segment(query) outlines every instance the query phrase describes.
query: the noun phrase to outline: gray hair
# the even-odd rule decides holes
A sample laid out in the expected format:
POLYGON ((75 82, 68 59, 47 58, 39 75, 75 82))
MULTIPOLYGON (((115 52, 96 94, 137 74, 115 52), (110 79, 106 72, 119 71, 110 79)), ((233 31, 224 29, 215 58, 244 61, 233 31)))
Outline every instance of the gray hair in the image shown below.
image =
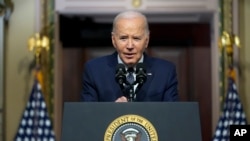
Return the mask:
POLYGON ((116 26, 116 24, 119 19, 125 19, 123 18, 127 19, 132 18, 137 18, 139 17, 144 19, 146 33, 149 34, 149 28, 147 19, 145 15, 137 11, 125 11, 120 13, 114 18, 113 23, 112 33, 113 31, 114 33, 116 26))

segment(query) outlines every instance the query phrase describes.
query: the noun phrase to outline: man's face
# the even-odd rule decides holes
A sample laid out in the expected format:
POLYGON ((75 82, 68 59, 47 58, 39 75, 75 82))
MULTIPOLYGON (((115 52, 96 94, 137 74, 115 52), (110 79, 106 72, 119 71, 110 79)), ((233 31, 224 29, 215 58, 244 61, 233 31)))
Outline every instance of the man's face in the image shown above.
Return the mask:
POLYGON ((122 18, 117 21, 115 30, 112 34, 112 41, 113 45, 116 49, 121 59, 124 63, 125 64, 129 66, 134 66, 140 59, 145 49, 147 48, 149 40, 149 36, 146 31, 145 28, 145 24, 143 18, 134 18, 126 19, 122 18))

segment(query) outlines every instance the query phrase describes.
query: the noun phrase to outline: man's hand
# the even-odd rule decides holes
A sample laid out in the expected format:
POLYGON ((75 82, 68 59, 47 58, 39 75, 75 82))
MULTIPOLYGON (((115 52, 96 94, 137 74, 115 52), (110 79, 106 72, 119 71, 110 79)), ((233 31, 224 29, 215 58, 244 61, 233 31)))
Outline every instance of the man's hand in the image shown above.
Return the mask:
POLYGON ((114 102, 128 102, 127 98, 123 96, 121 97, 120 97, 114 102))

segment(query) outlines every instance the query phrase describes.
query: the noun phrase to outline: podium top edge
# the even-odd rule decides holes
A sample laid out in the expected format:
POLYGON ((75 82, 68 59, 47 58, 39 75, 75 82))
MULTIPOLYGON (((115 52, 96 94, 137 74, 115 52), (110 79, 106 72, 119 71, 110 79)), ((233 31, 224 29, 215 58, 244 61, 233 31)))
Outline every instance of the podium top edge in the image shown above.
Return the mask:
POLYGON ((64 105, 73 104, 134 104, 138 105, 145 104, 193 104, 195 105, 199 103, 195 101, 190 101, 192 102, 118 102, 120 103, 112 102, 64 102, 64 105))

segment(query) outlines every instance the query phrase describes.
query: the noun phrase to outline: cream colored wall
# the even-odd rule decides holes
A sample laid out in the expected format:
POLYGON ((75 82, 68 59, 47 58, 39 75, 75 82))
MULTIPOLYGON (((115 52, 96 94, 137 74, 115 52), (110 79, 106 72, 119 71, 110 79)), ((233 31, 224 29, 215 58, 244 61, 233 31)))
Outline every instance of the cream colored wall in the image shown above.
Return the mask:
MULTIPOLYGON (((15 134, 16 134, 19 123, 28 98, 31 87, 32 81, 32 75, 28 71, 28 66, 31 61, 33 57, 33 54, 27 50, 27 40, 35 31, 35 0, 12 0, 14 3, 14 11, 11 16, 8 27, 6 44, 5 65, 6 63, 5 76, 5 106, 6 110, 5 121, 5 133, 6 141, 12 141, 15 134)), ((245 107, 250 107, 250 78, 250 58, 247 53, 250 52, 250 27, 246 26, 250 24, 250 18, 246 15, 250 15, 250 0, 246 0, 244 1, 239 1, 241 6, 240 19, 240 37, 242 41, 243 47, 240 51, 240 57, 241 61, 245 64, 242 68, 242 75, 240 78, 240 92, 247 116, 250 122, 250 109, 245 107)))
POLYGON ((250 12, 250 1, 248 0, 241 0, 239 1, 240 11, 240 33, 239 35, 241 40, 242 46, 242 47, 240 50, 240 55, 239 53, 240 59, 240 67, 241 69, 240 76, 239 80, 240 90, 239 90, 242 102, 244 107, 244 112, 245 110, 247 117, 249 123, 250 121, 250 54, 249 56, 250 50, 250 16, 249 18, 250 12))
POLYGON ((34 32, 34 24, 35 20, 34 10, 35 0, 12 0, 14 3, 14 10, 10 18, 7 30, 5 56, 5 63, 6 67, 5 72, 5 106, 6 110, 5 119, 5 135, 6 141, 12 141, 15 134, 16 134, 20 120, 28 98, 30 93, 32 80, 31 75, 28 71, 28 66, 31 61, 33 57, 33 54, 27 50, 27 40, 34 32))

